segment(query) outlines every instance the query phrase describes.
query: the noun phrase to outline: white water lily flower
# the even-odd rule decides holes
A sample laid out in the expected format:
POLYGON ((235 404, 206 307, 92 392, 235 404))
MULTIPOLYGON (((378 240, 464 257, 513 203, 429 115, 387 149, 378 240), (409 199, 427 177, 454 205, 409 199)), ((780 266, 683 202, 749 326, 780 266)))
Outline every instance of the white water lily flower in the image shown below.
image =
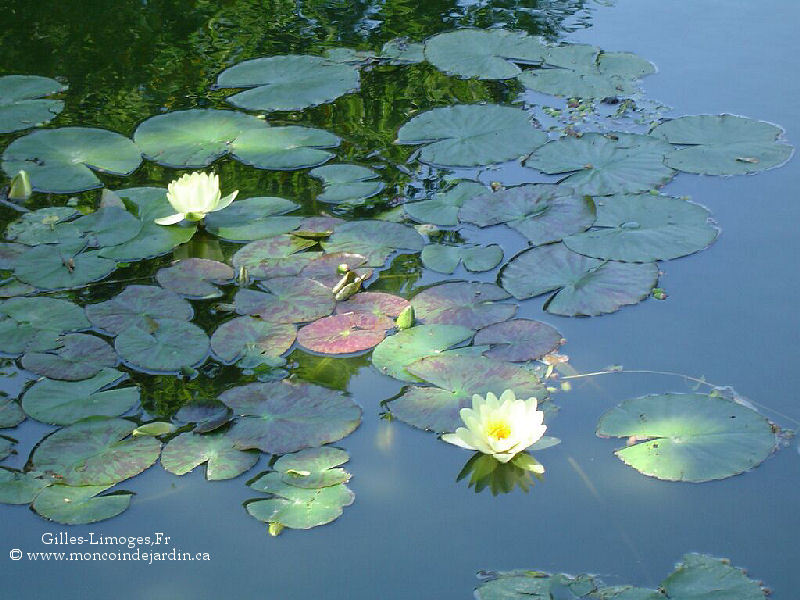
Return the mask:
POLYGON ((215 173, 194 172, 182 176, 168 184, 167 199, 175 210, 176 214, 161 218, 155 219, 156 224, 169 225, 175 224, 185 219, 192 221, 200 221, 207 213, 220 210, 228 206, 238 194, 238 190, 221 199, 219 187, 219 179, 215 173))
POLYGON ((534 396, 526 400, 516 399, 514 391, 507 388, 498 399, 492 392, 487 393, 485 398, 477 394, 473 395, 471 408, 461 408, 460 415, 466 427, 459 427, 455 433, 443 434, 442 439, 447 442, 468 449, 475 450, 491 455, 500 462, 507 462, 520 452, 538 441, 545 433, 547 427, 543 423, 544 413, 537 409, 537 400, 534 396))

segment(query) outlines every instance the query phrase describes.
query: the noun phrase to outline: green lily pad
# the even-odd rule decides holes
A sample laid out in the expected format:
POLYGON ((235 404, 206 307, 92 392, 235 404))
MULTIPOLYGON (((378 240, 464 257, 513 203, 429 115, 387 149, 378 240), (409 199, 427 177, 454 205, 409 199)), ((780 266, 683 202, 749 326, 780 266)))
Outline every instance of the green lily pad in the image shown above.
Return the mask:
POLYGON ((658 269, 655 263, 627 263, 589 258, 571 251, 560 242, 526 250, 516 256, 500 271, 500 282, 503 288, 519 300, 558 290, 543 306, 548 312, 566 316, 590 316, 614 312, 624 305, 637 303, 648 296, 658 280, 658 269))
MULTIPOLYGON (((42 244, 52 244, 76 241, 80 238, 80 231, 74 224, 68 221, 81 214, 72 207, 47 207, 25 213, 7 227, 6 238, 31 246, 42 244)), ((12 263, 9 268, 13 268, 15 262, 8 261, 12 263)), ((23 252, 17 251, 17 258, 23 252)))
POLYGON ((409 373, 431 384, 431 387, 411 386, 404 388, 402 395, 387 404, 393 416, 415 427, 440 432, 451 432, 463 425, 459 413, 460 409, 471 405, 473 394, 485 395, 488 391, 497 394, 506 389, 513 389, 519 398, 537 397, 540 401, 548 395, 535 373, 523 367, 484 357, 451 356, 428 356, 406 367, 409 373))
POLYGON ((372 51, 359 50, 343 47, 329 48, 324 53, 324 58, 331 62, 360 66, 364 65, 375 60, 376 56, 372 51))
POLYGON ((124 419, 116 418, 94 418, 78 422, 58 430, 44 439, 34 450, 31 461, 34 469, 59 475, 63 483, 72 486, 110 486, 141 473, 157 460, 161 447, 160 442, 152 437, 127 437, 137 425, 124 419))
POLYGON ((714 175, 731 175, 753 173, 781 165, 791 157, 793 150, 791 145, 778 141, 783 135, 783 129, 773 124, 728 114, 688 116, 666 121, 653 129, 650 134, 674 144, 684 146, 668 153, 665 160, 670 167, 687 172, 714 175))
POLYGON ((210 213, 204 219, 206 230, 213 234, 230 241, 250 241, 262 239, 289 232, 300 226, 302 222, 302 217, 288 216, 277 216, 299 208, 296 203, 277 197, 255 197, 236 201, 223 210, 210 213))
POLYGON ((209 299, 221 296, 223 292, 213 284, 222 285, 231 283, 234 277, 234 271, 230 266, 217 261, 198 258, 189 258, 182 260, 167 268, 161 269, 156 273, 156 279, 161 286, 170 291, 190 299, 209 299))
POLYGON ((31 295, 36 292, 36 288, 20 282, 12 278, 13 279, 7 279, 0 284, 0 299, 17 297, 31 295))
POLYGON ((501 262, 503 257, 503 250, 498 244, 492 244, 487 246, 473 245, 450 246, 442 244, 428 244, 422 249, 421 258, 424 266, 432 270, 442 273, 452 273, 462 261, 466 270, 474 272, 479 272, 491 270, 501 262))
POLYGON ((329 102, 347 93, 355 91, 359 88, 359 73, 356 67, 330 61, 320 57, 307 55, 282 55, 244 61, 227 69, 220 74, 217 81, 217 88, 252 88, 226 98, 229 103, 239 108, 252 111, 294 111, 329 102))
POLYGON ((302 270, 300 274, 304 277, 318 281, 327 287, 332 288, 336 286, 343 276, 338 270, 339 265, 346 264, 349 270, 353 271, 360 277, 367 279, 372 275, 372 269, 359 267, 365 263, 367 259, 364 255, 342 252, 324 254, 319 256, 310 261, 302 270))
POLYGON ((89 283, 103 279, 109 275, 116 269, 117 263, 113 260, 101 257, 97 251, 79 251, 85 242, 80 242, 76 245, 59 245, 54 247, 47 245, 41 245, 32 248, 19 257, 15 266, 14 273, 18 280, 44 290, 71 289, 80 288, 89 283))
MULTIPOLYGON (((0 270, 9 270, 13 269, 19 256, 20 256, 29 249, 26 245, 19 243, 13 243, 0 242, 0 270)), ((33 213, 25 213, 25 215, 29 215, 33 213)))
POLYGON ((114 246, 130 241, 138 235, 141 229, 141 222, 133 215, 122 208, 114 206, 100 207, 93 213, 80 217, 71 223, 88 242, 88 246, 98 248, 114 246))
POLYGON ((171 291, 155 286, 130 285, 110 300, 85 306, 86 314, 94 328, 109 335, 115 336, 131 328, 139 328, 146 329, 151 326, 154 319, 176 319, 189 322, 194 313, 190 303, 171 291))
POLYGON ((704 249, 714 241, 720 230, 712 224, 709 211, 700 205, 682 199, 663 195, 639 194, 607 197, 597 201, 597 220, 594 226, 602 228, 566 237, 563 243, 571 250, 590 257, 628 262, 646 262, 678 258, 704 249))
POLYGON ((0 462, 15 452, 14 448, 16 445, 16 441, 10 438, 4 436, 0 436, 0 462))
POLYGON ((80 381, 62 381, 47 379, 40 380, 27 390, 22 399, 22 407, 27 414, 38 421, 58 425, 69 425, 90 416, 106 416, 113 417, 121 415, 136 406, 139 400, 139 391, 137 386, 110 389, 128 378, 125 374, 115 369, 105 368, 91 378, 80 381))
POLYGON ((45 488, 53 483, 53 478, 38 472, 24 472, 0 468, 0 503, 9 504, 28 504, 32 502, 36 496, 45 488))
POLYGON ((78 127, 68 127, 59 129, 39 130, 16 139, 7 147, 3 155, 3 169, 10 178, 22 169, 28 173, 33 189, 40 192, 69 194, 102 187, 102 182, 94 175, 93 170, 114 175, 130 175, 141 163, 140 151, 130 139, 107 130, 78 127))
POLYGON ((90 325, 82 308, 66 300, 46 297, 37 297, 9 299, 0 304, 0 347, 5 354, 18 355, 28 351, 43 351, 59 346, 58 338, 65 333, 88 329, 90 325))
POLYGON ((526 112, 517 108, 490 104, 486 105, 458 105, 433 109, 414 117, 399 129, 396 144, 425 144, 419 153, 419 160, 424 163, 442 167, 467 167, 482 166, 517 159, 543 145, 547 140, 547 135, 533 127, 526 112))
POLYGON ((725 478, 750 470, 765 460, 776 448, 776 437, 769 421, 751 409, 727 399, 700 394, 665 394, 645 396, 628 400, 603 415, 598 423, 597 436, 628 437, 632 444, 615 452, 621 460, 644 474, 671 481, 701 482, 725 478))
POLYGON ((426 59, 439 69, 451 75, 456 75, 462 78, 495 79, 511 79, 523 71, 515 64, 541 64, 547 49, 538 38, 529 36, 522 32, 499 29, 486 30, 472 29, 461 29, 436 35, 426 40, 424 52, 426 59))
POLYGON ((473 344, 477 345, 490 344, 494 346, 483 355, 492 358, 512 362, 521 362, 535 360, 557 349, 562 343, 562 336, 554 327, 538 321, 526 319, 514 319, 509 321, 490 325, 480 330, 475 336, 473 344))
POLYGON ((342 449, 326 446, 319 448, 310 448, 291 454, 287 454, 278 459, 273 467, 276 472, 280 473, 281 479, 284 483, 297 487, 308 489, 317 489, 349 482, 350 474, 343 469, 336 468, 350 460, 348 454, 342 449))
POLYGON ((451 282, 437 285, 426 289, 412 298, 411 303, 414 308, 417 319, 427 324, 452 324, 465 326, 475 330, 493 323, 504 321, 514 316, 517 309, 517 305, 496 303, 496 301, 508 298, 508 293, 494 284, 484 283, 451 282))
POLYGON ((297 275, 310 261, 318 257, 318 253, 305 253, 298 255, 297 253, 316 244, 316 241, 289 235, 278 235, 270 238, 250 242, 236 252, 232 258, 232 264, 234 269, 238 270, 244 267, 250 276, 256 279, 293 275, 297 275))
POLYGON ((317 196, 317 201, 333 204, 358 204, 379 193, 384 189, 383 181, 369 181, 379 177, 378 173, 366 167, 350 164, 335 164, 314 168, 308 174, 323 181, 325 187, 323 193, 317 196))
POLYGON ((238 449, 258 448, 264 452, 275 454, 283 454, 340 440, 354 431, 360 423, 362 411, 351 399, 339 392, 311 384, 282 382, 248 384, 230 389, 219 396, 220 400, 233 410, 236 418, 228 433, 238 449))
POLYGON ((0 78, 0 134, 8 133, 42 125, 50 121, 64 109, 64 101, 44 98, 44 97, 67 90, 66 86, 53 79, 34 75, 7 75, 0 78))
POLYGON ((471 329, 458 325, 417 325, 388 337, 377 346, 372 355, 372 363, 379 371, 396 379, 411 382, 418 382, 422 380, 407 371, 406 367, 422 358, 438 354, 450 347, 466 341, 472 337, 475 332, 471 329))
POLYGON ((352 312, 356 312, 369 313, 379 317, 397 318, 410 304, 408 301, 401 297, 383 292, 371 292, 370 291, 357 293, 349 299, 343 302, 338 302, 336 308, 336 314, 342 314, 352 312))
POLYGON ((0 429, 9 428, 14 427, 25 420, 25 415, 16 399, 0 395, 0 429))
POLYGON ((566 236, 584 231, 595 222, 595 204, 591 198, 574 192, 571 188, 549 184, 531 184, 511 188, 493 193, 476 195, 466 200, 459 212, 459 219, 483 227, 504 223, 522 234, 534 245, 540 245, 561 240, 566 236))
POLYGON ((197 366, 206 359, 209 347, 209 340, 205 333, 195 324, 181 320, 169 318, 151 318, 145 326, 134 325, 119 333, 115 340, 115 349, 124 362, 135 369, 151 373, 178 373, 184 368, 197 366))
POLYGON ((293 170, 318 166, 333 158, 334 154, 325 149, 338 146, 341 140, 333 134, 323 130, 299 126, 283 126, 257 130, 249 130, 242 133, 231 145, 232 157, 243 163, 260 169, 281 170, 293 170))
POLYGON ((88 334, 72 333, 60 337, 57 346, 45 352, 29 352, 22 356, 21 363, 23 368, 36 374, 53 379, 76 381, 93 377, 105 367, 113 367, 117 361, 116 355, 113 349, 102 339, 88 334))
POLYGON ((333 312, 335 304, 331 290, 317 281, 300 277, 280 277, 262 281, 262 285, 269 293, 260 292, 247 289, 240 290, 235 297, 236 312, 245 315, 258 315, 264 319, 273 323, 294 323, 309 322, 329 315, 333 312))
POLYGON ((400 249, 405 249, 414 252, 420 251, 424 245, 424 239, 412 228, 402 224, 383 221, 367 220, 361 221, 344 222, 336 226, 333 233, 327 241, 321 244, 327 253, 344 252, 361 254, 367 258, 367 266, 382 267, 393 252, 400 249))
POLYGON ((473 196, 485 194, 487 190, 483 184, 467 181, 461 181, 448 191, 436 193, 433 198, 408 203, 403 205, 406 214, 415 221, 421 223, 428 223, 445 227, 458 225, 459 221, 458 217, 459 211, 463 204, 473 196))
POLYGON ((277 323, 271 320, 263 320, 257 317, 243 316, 235 318, 220 325, 211 337, 211 350, 220 361, 226 364, 234 363, 245 355, 252 355, 255 351, 265 356, 275 358, 281 355, 290 348, 296 338, 296 327, 290 323, 277 323))
POLYGON ((32 505, 33 510, 41 516, 49 520, 69 525, 86 524, 108 519, 120 514, 128 508, 133 494, 129 492, 108 494, 101 496, 97 495, 110 487, 105 485, 87 486, 54 485, 43 489, 35 498, 32 505))
MULTIPOLYGON (((538 571, 521 571, 516 571, 492 573, 492 578, 479 586, 475 591, 475 599, 480 600, 563 600, 576 600, 581 599, 608 600, 602 596, 597 597, 589 594, 597 591, 597 582, 593 576, 583 574, 575 576, 560 574, 552 575, 538 571)), ((627 600, 636 600, 634 597, 627 600)))
POLYGON ((184 475, 203 463, 207 463, 206 480, 222 480, 235 478, 253 467, 259 461, 259 453, 250 451, 244 451, 234 448, 232 440, 225 434, 198 435, 190 432, 186 432, 170 440, 164 448, 161 455, 161 465, 168 471, 177 475, 184 475))
POLYGON ((767 595, 758 582, 747 577, 743 570, 730 565, 729 561, 719 559, 704 555, 691 553, 684 555, 676 570, 665 579, 660 586, 668 598, 678 600, 707 600, 728 598, 738 600, 764 600, 767 595))
POLYGON ((674 171, 664 163, 664 158, 672 149, 668 144, 651 136, 620 133, 603 135, 598 133, 588 133, 579 138, 569 137, 549 142, 540 148, 526 161, 526 165, 549 174, 569 174, 560 182, 574 188, 577 193, 593 196, 598 196, 647 191, 664 185, 674 176, 674 171))
POLYGON ((301 328, 297 334, 297 342, 300 347, 325 354, 346 354, 364 351, 378 345, 385 337, 386 331, 394 326, 393 320, 386 317, 380 317, 370 313, 351 312, 328 316, 315 321, 301 328))
POLYGON ((383 59, 387 59, 388 64, 397 65, 406 65, 419 63, 425 61, 424 52, 424 44, 415 42, 411 42, 406 38, 395 38, 385 43, 382 48, 379 57, 383 59))
POLYGON ((215 398, 211 399, 203 398, 205 399, 194 400, 189 403, 182 406, 175 415, 175 419, 182 422, 195 424, 193 431, 195 433, 203 433, 214 431, 231 420, 231 411, 223 404, 215 398))

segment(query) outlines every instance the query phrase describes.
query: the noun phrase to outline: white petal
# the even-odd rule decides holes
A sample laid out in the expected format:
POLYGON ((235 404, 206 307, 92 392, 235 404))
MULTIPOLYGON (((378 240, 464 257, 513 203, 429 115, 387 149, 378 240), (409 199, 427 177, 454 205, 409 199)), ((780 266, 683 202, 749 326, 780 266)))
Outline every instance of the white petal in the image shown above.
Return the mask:
POLYGON ((185 213, 177 213, 166 217, 158 218, 154 219, 154 223, 161 225, 170 225, 177 224, 185 218, 185 213))
POLYGON ((216 207, 211 210, 218 211, 223 209, 230 205, 238 195, 238 189, 227 196, 223 198, 217 203, 216 207))
POLYGON ((441 439, 446 442, 463 448, 473 450, 477 449, 466 443, 462 438, 462 432, 466 432, 466 428, 460 428, 454 433, 447 433, 442 435, 441 439))

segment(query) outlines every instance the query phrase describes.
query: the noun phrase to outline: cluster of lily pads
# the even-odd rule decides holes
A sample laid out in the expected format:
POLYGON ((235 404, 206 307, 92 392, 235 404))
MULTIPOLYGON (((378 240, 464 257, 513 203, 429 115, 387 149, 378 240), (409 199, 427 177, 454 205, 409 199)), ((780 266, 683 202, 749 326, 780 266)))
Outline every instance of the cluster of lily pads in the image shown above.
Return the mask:
MULTIPOLYGON (((546 383, 554 369, 544 361, 563 344, 561 333, 547 323, 516 317, 517 301, 551 293, 543 307, 554 315, 586 316, 610 313, 650 296, 658 282, 658 261, 686 256, 709 246, 719 233, 705 207, 658 191, 679 171, 726 175, 750 173, 782 164, 793 152, 775 125, 731 115, 684 117, 658 123, 647 133, 587 133, 555 139, 534 125, 526 109, 492 103, 439 107, 413 116, 397 132, 397 144, 417 147, 407 162, 439 174, 458 169, 460 180, 445 190, 410 200, 384 218, 348 220, 328 215, 302 216, 293 200, 275 197, 244 197, 196 222, 176 222, 164 187, 104 189, 96 209, 85 213, 68 204, 28 210, 8 226, 0 251, 0 268, 9 273, 0 289, 0 349, 38 379, 17 398, 0 402, 0 428, 15 427, 27 417, 61 427, 37 445, 24 472, 0 468, 0 502, 27 504, 44 517, 63 523, 87 523, 114 516, 127 508, 131 493, 105 491, 158 461, 169 471, 181 475, 206 462, 208 479, 234 478, 254 467, 261 453, 272 455, 272 469, 249 484, 270 497, 247 503, 247 510, 277 534, 284 527, 307 528, 334 520, 353 499, 342 464, 347 454, 324 445, 339 441, 357 428, 363 411, 347 394, 294 378, 285 357, 292 348, 328 357, 370 352, 373 368, 405 384, 399 395, 383 402, 388 414, 415 427, 440 433, 455 432, 473 395, 512 389, 521 398, 536 397, 547 418, 556 413, 546 383), (501 246, 429 242, 420 230, 504 225, 524 236, 530 246, 501 266, 497 284, 459 280, 433 284, 408 298, 366 289, 397 252, 418 254, 425 267, 440 273, 491 271, 505 259, 501 246), (145 425, 123 417, 141 406, 138 385, 126 385, 128 372, 193 377, 211 364, 239 367, 251 382, 224 391, 216 404, 184 406, 163 426, 145 425), (190 240, 200 229, 230 250, 224 260, 190 257, 176 260, 101 302, 82 301, 81 290, 106 285, 112 273, 128 273, 132 263, 163 257, 190 240), (494 189, 468 179, 486 166, 518 161, 537 176, 556 175, 560 181, 494 189)), ((519 32, 469 29, 439 34, 422 43, 390 42, 378 54, 341 49, 323 56, 275 56, 245 61, 220 73, 216 87, 240 89, 226 100, 238 110, 211 108, 166 112, 143 121, 130 139, 112 131, 76 127, 41 129, 14 139, 3 152, 2 167, 10 177, 25 170, 35 192, 69 194, 102 187, 104 175, 128 176, 146 159, 169 169, 202 169, 225 157, 259 169, 307 171, 325 185, 319 201, 336 207, 356 207, 385 191, 378 170, 354 163, 330 163, 342 138, 325 130, 269 122, 275 111, 301 111, 359 90, 360 70, 377 62, 398 66, 426 60, 453 77, 491 79, 537 92, 598 100, 631 96, 653 65, 637 56, 573 44, 553 45, 519 32)), ((628 400, 602 417, 597 435, 626 437, 636 442, 617 454, 642 473, 669 480, 704 481, 732 476, 758 465, 777 447, 774 427, 755 411, 719 394, 664 395, 628 400)), ((48 122, 64 107, 50 96, 64 89, 60 83, 35 76, 0 77, 0 131, 12 132, 48 122)), ((539 474, 537 461, 523 455, 509 467, 539 474)), ((13 451, 13 441, 0 437, 0 456, 13 451)), ((558 442, 545 436, 531 448, 540 449, 558 442)))

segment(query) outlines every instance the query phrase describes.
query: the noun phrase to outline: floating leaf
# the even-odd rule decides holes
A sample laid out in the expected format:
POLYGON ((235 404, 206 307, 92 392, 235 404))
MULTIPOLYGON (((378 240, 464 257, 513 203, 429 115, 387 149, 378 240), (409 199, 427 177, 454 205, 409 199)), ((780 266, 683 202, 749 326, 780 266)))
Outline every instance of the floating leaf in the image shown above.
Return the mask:
MULTIPOLYGON (((598 583, 592 575, 579 575, 575 576, 560 574, 551 575, 538 571, 493 572, 491 579, 481 584, 475 591, 475 599, 480 600, 535 600, 544 599, 573 600, 584 599, 612 600, 605 596, 597 596, 589 595, 598 590, 598 583)), ((652 598, 634 596, 630 598, 620 598, 617 600, 657 600, 652 598)))
POLYGON ((294 342, 296 334, 296 327, 289 323, 280 323, 249 316, 235 318, 220 325, 211 337, 211 350, 223 363, 228 364, 235 362, 245 355, 252 355, 255 351, 267 357, 278 357, 288 350, 294 342))
POLYGON ((475 336, 474 345, 492 344, 493 348, 483 354, 495 359, 513 362, 521 362, 538 359, 555 350, 561 345, 562 337, 558 330, 547 324, 538 321, 525 319, 515 319, 490 325, 480 330, 475 336))
POLYGON ((424 265, 428 268, 441 273, 452 273, 462 260, 467 271, 475 272, 487 271, 495 268, 503 259, 503 250, 499 245, 493 244, 486 246, 472 245, 449 246, 441 244, 428 244, 423 249, 421 256, 424 265))
POLYGON ((289 235, 279 235, 265 239, 254 241, 246 245, 236 252, 232 258, 232 264, 235 269, 246 268, 249 275, 254 278, 259 279, 291 275, 296 275, 312 260, 318 257, 318 253, 306 253, 295 255, 300 251, 316 244, 314 240, 305 239, 289 235))
POLYGON ((58 346, 58 337, 66 333, 88 329, 90 324, 85 315, 84 309, 66 300, 46 297, 33 297, 29 298, 11 298, 0 304, 0 347, 4 353, 15 355, 21 354, 26 351, 44 351, 58 346))
POLYGON ((359 70, 352 66, 333 62, 316 56, 304 55, 282 55, 244 61, 225 70, 218 77, 217 88, 253 88, 226 98, 228 102, 242 109, 254 111, 294 111, 329 102, 347 93, 358 90, 359 84, 359 70))
POLYGON ((449 74, 463 78, 496 79, 511 79, 523 71, 516 64, 541 64, 547 48, 537 38, 529 36, 522 32, 499 29, 486 30, 472 29, 459 29, 459 30, 441 33, 428 39, 425 44, 425 58, 439 69, 449 74))
POLYGON ((315 168, 308 173, 313 177, 322 180, 325 186, 323 193, 317 196, 317 201, 334 204, 346 203, 351 204, 358 204, 382 191, 384 187, 383 181, 370 181, 380 176, 370 168, 351 164, 335 164, 315 168))
POLYGON ((194 400, 189 403, 182 406, 175 415, 176 420, 189 423, 195 423, 194 433, 205 433, 219 428, 230 420, 230 410, 215 398, 213 399, 206 399, 194 400))
POLYGON ((458 225, 459 210, 465 202, 474 196, 487 193, 486 187, 478 183, 466 181, 461 181, 448 191, 437 193, 430 199, 407 203, 403 205, 406 214, 415 221, 422 223, 428 223, 440 226, 454 226, 458 225))
POLYGON ((625 305, 637 303, 648 296, 658 280, 658 269, 655 263, 627 263, 594 259, 573 252, 561 243, 527 249, 515 257, 500 272, 500 284, 517 299, 523 299, 558 290, 544 305, 547 312, 567 316, 590 316, 613 312, 625 305))
POLYGON ((427 324, 459 324, 476 330, 489 324, 507 320, 515 315, 517 307, 512 304, 499 304, 494 301, 509 298, 509 294, 494 284, 484 283, 452 282, 430 287, 416 295, 411 301, 417 318, 427 324))
POLYGON ((504 223, 521 233, 534 245, 539 245, 560 240, 565 236, 584 231, 590 227, 595 220, 595 204, 591 198, 576 193, 568 187, 545 184, 529 184, 515 187, 489 194, 485 193, 467 199, 459 212, 459 220, 474 223, 482 227, 504 223))
POLYGON ((371 292, 367 291, 358 293, 346 301, 337 303, 336 309, 336 313, 340 314, 352 312, 370 313, 376 316, 393 318, 397 317, 411 305, 405 298, 382 292, 371 292))
POLYGON ((3 155, 3 169, 10 178, 22 169, 28 172, 34 191, 68 194, 102 187, 102 183, 91 170, 117 175, 128 175, 138 167, 141 161, 140 151, 131 140, 121 135, 107 130, 78 127, 39 130, 16 139, 7 147, 3 155))
POLYGON ((598 133, 588 133, 579 138, 569 137, 549 142, 539 149, 526 161, 526 165, 549 174, 571 174, 561 181, 575 189, 578 193, 593 196, 598 196, 645 191, 664 185, 673 177, 674 171, 664 164, 664 156, 672 150, 669 145, 651 136, 621 133, 602 135, 598 133))
POLYGON ((112 206, 98 208, 95 212, 81 217, 70 223, 87 241, 89 247, 106 247, 118 245, 129 241, 136 237, 141 231, 142 223, 133 215, 123 208, 112 206))
POLYGON ((416 325, 388 337, 375 348, 372 355, 372 364, 381 372, 401 381, 417 382, 421 380, 408 372, 405 367, 424 357, 435 355, 455 345, 466 341, 471 338, 474 333, 472 329, 458 325, 416 325))
POLYGON ((0 394, 0 429, 9 428, 14 427, 25 420, 25 415, 19 405, 14 398, 4 397, 4 395, 0 394))
MULTIPOLYGON (((6 243, 0 242, 0 270, 12 270, 17 260, 22 254, 28 250, 26 245, 18 243, 6 243)), ((25 215, 33 214, 38 211, 34 211, 34 213, 25 213, 25 215)))
POLYGON ((246 289, 240 290, 235 296, 236 310, 239 314, 260 316, 264 319, 273 323, 296 323, 313 321, 332 313, 335 304, 331 290, 317 281, 299 277, 279 277, 265 281, 262 285, 270 293, 264 293, 246 289))
POLYGON ((630 437, 633 444, 615 452, 621 460, 644 474, 665 480, 699 482, 725 478, 750 470, 765 460, 776 448, 776 439, 770 423, 756 412, 742 405, 726 399, 700 394, 664 394, 646 396, 628 400, 603 415, 598 423, 597 432, 599 436, 630 437))
POLYGON ((43 489, 36 497, 32 505, 33 510, 41 516, 52 521, 69 525, 86 524, 100 521, 111 518, 125 511, 129 506, 133 494, 128 492, 107 494, 102 496, 97 495, 110 487, 106 485, 69 486, 65 485, 55 485, 43 489))
POLYGON ((323 130, 297 126, 285 126, 256 130, 249 130, 243 133, 231 144, 232 156, 244 164, 261 169, 282 170, 291 170, 312 167, 320 165, 333 158, 334 154, 324 149, 338 146, 341 140, 333 134, 323 130))
POLYGON ((109 486, 139 474, 153 464, 159 456, 161 445, 156 439, 149 437, 127 438, 137 425, 129 421, 118 418, 96 418, 78 422, 56 431, 44 439, 34 450, 31 461, 35 470, 50 472, 60 476, 65 484, 73 486, 95 485, 100 486, 109 486))
POLYGON ((151 326, 154 319, 175 319, 189 321, 193 316, 193 309, 189 303, 173 292, 154 286, 130 285, 110 300, 86 306, 86 314, 94 328, 110 335, 118 335, 124 331, 133 328, 146 329, 151 326))
POLYGON ((372 269, 366 268, 357 268, 365 263, 367 258, 362 255, 350 253, 339 252, 339 253, 324 254, 315 258, 311 261, 302 269, 301 274, 304 277, 313 279, 323 284, 327 287, 332 288, 341 280, 343 274, 339 272, 339 265, 346 264, 349 271, 353 271, 360 277, 366 279, 370 277, 372 273, 372 269))
POLYGON ((674 144, 687 146, 670 151, 666 157, 666 162, 670 167, 687 172, 714 175, 730 175, 751 173, 779 166, 789 159, 793 151, 790 145, 777 141, 784 133, 781 128, 773 124, 728 114, 687 116, 666 121, 653 129, 650 134, 674 144))
POLYGON ((16 441, 10 438, 4 436, 0 436, 0 462, 15 452, 14 448, 16 445, 16 441))
POLYGON ((67 90, 66 86, 53 79, 34 75, 7 75, 0 78, 0 134, 8 133, 42 125, 50 121, 64 109, 64 102, 60 100, 47 99, 43 97, 67 90))
POLYGON ((361 420, 361 409, 350 399, 338 392, 310 384, 283 382, 257 383, 232 388, 220 395, 220 400, 233 410, 236 418, 228 433, 238 449, 256 448, 268 453, 283 454, 340 440, 356 429, 361 420))
POLYGON ((80 288, 89 283, 103 279, 116 270, 117 262, 101 257, 97 251, 79 251, 84 242, 80 242, 78 246, 61 245, 54 247, 47 245, 38 246, 30 249, 17 260, 14 271, 15 276, 23 282, 45 290, 69 289, 80 288))
POLYGON ((206 480, 222 480, 235 478, 250 469, 258 462, 259 456, 257 452, 239 450, 234 448, 232 439, 225 434, 198 435, 188 432, 175 437, 164 447, 161 457, 161 465, 168 471, 177 475, 184 475, 203 463, 207 463, 206 480))
POLYGON ((72 380, 79 380, 86 379, 95 375, 105 367, 113 367, 117 361, 116 355, 113 349, 102 339, 88 334, 72 333, 59 338, 58 345, 46 352, 29 352, 22 356, 21 363, 23 368, 36 374, 53 379, 72 380))
POLYGON ((388 59, 388 63, 394 65, 405 65, 423 62, 425 58, 423 53, 424 49, 424 44, 409 41, 405 38, 396 38, 386 42, 383 46, 380 54, 380 58, 388 59))
POLYGON ((720 231, 710 222, 710 212, 700 205, 678 198, 660 195, 640 194, 614 196, 597 201, 597 220, 594 226, 603 228, 566 237, 563 241, 568 248, 583 255, 609 260, 618 260, 628 262, 647 262, 677 258, 702 250, 715 240, 720 231))
MULTIPOLYGON (((80 230, 69 220, 81 214, 73 208, 69 207, 46 207, 25 213, 17 220, 8 225, 5 236, 10 240, 14 240, 23 244, 31 245, 63 243, 69 241, 76 241, 80 236, 80 230)), ((17 259, 26 249, 22 250, 16 249, 17 259)), ((15 267, 16 261, 10 261, 9 269, 15 267)))
POLYGON ((53 482, 52 478, 38 472, 24 472, 0 468, 0 503, 9 504, 27 504, 31 503, 39 492, 53 482))
POLYGON ((301 328, 296 335, 299 346, 317 352, 328 354, 346 354, 358 352, 372 348, 383 340, 387 329, 394 327, 394 322, 386 317, 378 317, 371 313, 352 312, 325 317, 301 328))
POLYGON ((703 600, 717 598, 727 598, 738 600, 764 600, 767 596, 757 581, 748 578, 741 569, 731 566, 729 561, 693 553, 684 555, 676 570, 665 579, 660 586, 668 598, 679 600, 703 600))
POLYGON ((335 227, 334 232, 327 241, 321 244, 327 253, 346 252, 361 254, 367 258, 367 265, 378 267, 383 266, 388 258, 395 250, 404 249, 416 252, 421 250, 424 244, 423 238, 412 228, 402 224, 382 221, 367 220, 341 223, 335 227))
POLYGON ((290 216, 276 216, 297 209, 298 205, 291 201, 276 197, 254 197, 236 201, 223 210, 210 213, 204 219, 206 230, 224 239, 234 241, 250 241, 262 239, 289 232, 300 226, 303 221, 302 217, 290 216))
POLYGON ((435 108, 414 117, 399 129, 397 136, 397 144, 425 144, 420 152, 419 160, 432 166, 451 167, 468 167, 481 166, 513 160, 531 152, 547 141, 547 135, 533 127, 526 112, 517 108, 491 105, 459 105, 435 108))
POLYGON ((223 294, 214 284, 221 285, 232 282, 234 275, 234 271, 230 266, 217 261, 198 258, 190 258, 179 261, 169 268, 160 269, 155 276, 161 286, 179 295, 192 299, 207 299, 219 297, 223 294))
POLYGON ((329 49, 324 52, 324 57, 331 62, 361 66, 373 61, 376 57, 374 53, 370 51, 359 50, 343 47, 338 47, 329 49))
POLYGON ((349 482, 350 474, 344 470, 337 467, 347 462, 350 458, 345 451, 337 448, 326 446, 327 447, 305 449, 293 454, 287 454, 278 459, 273 467, 276 472, 280 473, 281 479, 284 483, 297 487, 309 489, 317 489, 349 482))
POLYGON ((184 368, 197 366, 203 362, 208 354, 209 340, 205 333, 196 325, 182 320, 167 318, 151 318, 145 326, 131 326, 118 334, 115 340, 115 347, 121 359, 127 364, 138 370, 153 373, 178 373, 184 368))

